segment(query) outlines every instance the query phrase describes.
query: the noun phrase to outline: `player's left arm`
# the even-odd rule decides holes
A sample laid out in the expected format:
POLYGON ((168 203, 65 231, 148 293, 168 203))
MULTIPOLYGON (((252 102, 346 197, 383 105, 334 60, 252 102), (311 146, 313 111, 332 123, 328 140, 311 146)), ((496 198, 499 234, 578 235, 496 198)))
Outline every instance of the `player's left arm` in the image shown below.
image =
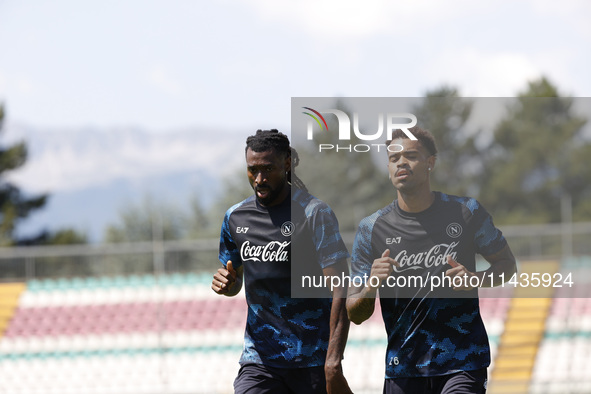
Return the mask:
MULTIPOLYGON (((453 277, 459 276, 463 278, 475 276, 479 278, 478 282, 481 287, 492 287, 501 285, 503 282, 503 277, 505 282, 511 278, 513 274, 517 272, 516 261, 514 256, 508 244, 506 244, 500 251, 483 257, 491 265, 487 270, 475 272, 468 271, 463 265, 456 261, 448 255, 448 264, 453 268, 446 270, 446 276, 453 277)), ((461 287, 454 287, 454 290, 471 290, 474 288, 469 285, 470 280, 464 280, 461 287)))
MULTIPOLYGON (((333 288, 333 295, 330 322, 330 335, 325 365, 325 372, 327 388, 327 393, 352 393, 342 371, 342 362, 345 346, 347 341, 350 323, 347 316, 346 305, 347 288, 343 285, 333 288)), ((323 274, 327 277, 335 276, 341 278, 345 275, 349 274, 348 264, 346 259, 342 259, 323 269, 323 274)))
POLYGON ((473 242, 477 252, 483 256, 490 266, 487 270, 476 272, 470 272, 459 262, 455 261, 448 255, 448 263, 452 268, 446 271, 446 275, 452 277, 460 276, 467 279, 462 281, 462 286, 454 287, 454 290, 472 290, 477 282, 479 287, 492 287, 501 285, 503 282, 503 277, 507 282, 517 270, 515 258, 510 248, 500 230, 496 228, 490 215, 476 200, 471 199, 466 203, 473 207, 471 209, 472 215, 470 221, 475 227, 473 242), (478 279, 474 281, 474 275, 478 279), (470 283, 469 279, 473 279, 470 283))
POLYGON ((509 280, 513 274, 517 272, 516 260, 508 244, 498 252, 484 257, 490 265, 488 269, 478 274, 483 284, 482 287, 493 287, 498 286, 509 280), (488 279, 492 277, 492 281, 488 279))

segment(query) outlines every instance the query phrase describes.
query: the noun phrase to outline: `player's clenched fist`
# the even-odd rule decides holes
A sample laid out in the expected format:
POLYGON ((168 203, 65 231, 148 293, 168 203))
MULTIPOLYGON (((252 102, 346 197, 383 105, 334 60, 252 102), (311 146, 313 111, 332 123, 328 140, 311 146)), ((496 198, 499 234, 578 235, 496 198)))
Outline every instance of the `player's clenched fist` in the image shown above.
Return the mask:
POLYGON ((459 291, 457 290, 467 291, 472 290, 474 287, 470 285, 470 278, 476 274, 468 270, 461 264, 456 261, 449 255, 447 257, 447 263, 453 268, 446 270, 445 275, 451 278, 453 284, 453 290, 459 291), (458 279, 454 281, 457 276, 458 279))
POLYGON ((390 275, 393 269, 393 265, 399 266, 395 260, 390 257, 390 250, 386 249, 382 254, 380 258, 374 260, 371 268, 370 277, 376 277, 380 280, 376 287, 375 285, 375 281, 370 280, 370 284, 375 288, 380 287, 382 282, 390 275))
POLYGON ((217 272, 213 275, 212 287, 213 291, 219 294, 227 294, 236 282, 237 274, 235 270, 233 269, 232 262, 228 260, 226 268, 219 268, 217 272))

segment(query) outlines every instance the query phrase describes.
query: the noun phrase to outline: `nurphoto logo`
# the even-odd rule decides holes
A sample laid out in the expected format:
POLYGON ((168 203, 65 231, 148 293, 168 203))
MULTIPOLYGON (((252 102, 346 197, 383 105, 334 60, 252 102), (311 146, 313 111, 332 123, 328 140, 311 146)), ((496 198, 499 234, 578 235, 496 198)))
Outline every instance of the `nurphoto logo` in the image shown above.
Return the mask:
MULTIPOLYGON (((325 117, 321 114, 330 114, 335 115, 338 123, 338 138, 340 142, 351 141, 351 129, 356 137, 360 140, 364 141, 391 140, 394 130, 400 129, 412 140, 418 140, 409 129, 413 127, 417 124, 417 119, 415 115, 410 113, 387 113, 384 117, 384 113, 378 113, 378 130, 369 134, 361 131, 359 125, 359 116, 357 112, 353 112, 353 127, 351 128, 351 122, 349 117, 345 112, 335 109, 331 109, 318 111, 310 107, 301 107, 308 111, 302 112, 310 118, 307 122, 307 140, 313 140, 314 133, 314 129, 318 129, 322 132, 330 132, 325 117), (400 122, 400 120, 405 120, 405 122, 400 122)), ((319 152, 330 150, 354 152, 368 152, 374 148, 380 151, 380 147, 385 147, 385 143, 342 144, 319 144, 319 152)), ((391 144, 386 149, 390 152, 398 152, 402 151, 402 146, 397 144, 391 144)))

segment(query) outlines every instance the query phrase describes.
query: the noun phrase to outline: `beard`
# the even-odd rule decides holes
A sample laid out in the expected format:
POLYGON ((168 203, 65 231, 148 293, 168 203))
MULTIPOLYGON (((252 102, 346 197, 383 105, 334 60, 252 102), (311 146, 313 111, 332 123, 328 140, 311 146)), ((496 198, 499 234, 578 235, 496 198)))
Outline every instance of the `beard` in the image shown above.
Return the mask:
POLYGON ((276 201, 280 194, 282 189, 277 188, 273 188, 267 185, 263 185, 255 188, 255 193, 257 200, 262 206, 267 206, 271 204, 279 202, 276 201), (266 193, 263 197, 259 196, 259 191, 266 193))

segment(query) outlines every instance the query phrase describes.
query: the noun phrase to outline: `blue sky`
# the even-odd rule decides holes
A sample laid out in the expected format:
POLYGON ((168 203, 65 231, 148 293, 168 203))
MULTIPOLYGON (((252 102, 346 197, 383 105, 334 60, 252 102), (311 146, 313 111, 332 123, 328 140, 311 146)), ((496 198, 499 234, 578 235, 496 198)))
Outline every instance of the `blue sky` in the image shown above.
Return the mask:
MULTIPOLYGON (((264 0, 239 1, 69 0, 39 1, 0 0, 0 102, 5 104, 6 114, 2 144, 21 137, 18 130, 33 130, 37 133, 78 133, 82 139, 89 130, 108 134, 109 139, 120 130, 140 130, 161 136, 170 133, 171 145, 177 146, 175 132, 194 129, 206 134, 199 146, 206 155, 186 149, 159 149, 167 144, 138 144, 124 140, 117 152, 88 147, 79 151, 60 147, 42 152, 32 151, 28 162, 11 178, 27 191, 58 193, 89 187, 89 182, 141 178, 154 171, 154 155, 159 154, 156 166, 183 171, 182 164, 187 163, 186 171, 206 171, 211 163, 219 167, 220 157, 231 155, 215 137, 222 135, 226 144, 236 135, 237 151, 242 151, 244 138, 259 128, 278 128, 289 133, 291 97, 369 96, 386 97, 421 97, 426 90, 445 84, 456 86, 464 96, 497 97, 513 96, 525 88, 527 81, 545 75, 566 95, 591 96, 590 58, 591 54, 591 2, 584 0, 475 1, 461 0, 429 0, 407 1, 371 0, 360 2, 310 0, 290 1, 264 0), (123 169, 131 156, 139 161, 123 169), (146 147, 154 147, 153 154, 144 154, 146 147)), ((239 167, 239 160, 230 161, 239 167)))
POLYGON ((290 96, 420 96, 429 88, 445 83, 457 85, 465 96, 513 96, 528 80, 544 73, 568 95, 585 96, 591 94, 591 79, 588 72, 591 43, 591 3, 584 1, 437 1, 392 2, 387 0, 358 2, 328 1, 206 1, 87 0, 23 1, 0 0, 0 100, 6 104, 8 121, 42 128, 83 127, 105 128, 135 126, 156 132, 191 126, 221 127, 246 132, 258 127, 288 127, 290 96))

